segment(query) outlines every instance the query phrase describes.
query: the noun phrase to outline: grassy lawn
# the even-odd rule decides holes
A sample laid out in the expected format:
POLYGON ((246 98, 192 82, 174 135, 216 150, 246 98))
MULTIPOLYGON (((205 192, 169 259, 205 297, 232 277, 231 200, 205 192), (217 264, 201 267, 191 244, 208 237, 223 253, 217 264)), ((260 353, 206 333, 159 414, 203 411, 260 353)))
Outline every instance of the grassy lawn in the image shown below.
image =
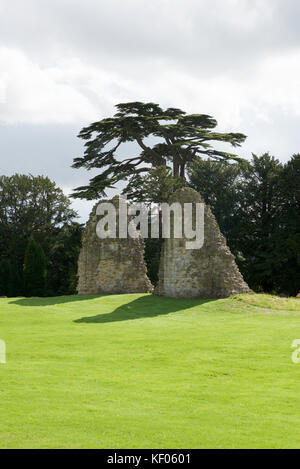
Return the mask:
POLYGON ((7 347, 7 364, 0 364, 0 448, 265 448, 300 448, 300 364, 291 363, 292 340, 300 338, 300 300, 279 298, 263 295, 243 295, 224 300, 177 300, 146 295, 132 294, 100 297, 80 296, 34 299, 0 299, 0 339, 5 340, 7 347))

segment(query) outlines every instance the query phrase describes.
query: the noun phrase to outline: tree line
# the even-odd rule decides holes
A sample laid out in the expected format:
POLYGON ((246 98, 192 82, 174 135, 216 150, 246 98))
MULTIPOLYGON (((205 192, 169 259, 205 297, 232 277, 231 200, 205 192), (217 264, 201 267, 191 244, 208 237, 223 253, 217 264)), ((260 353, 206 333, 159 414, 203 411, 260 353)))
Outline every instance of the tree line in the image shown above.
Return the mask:
MULTIPOLYGON (((188 166, 188 179, 175 179, 168 168, 159 167, 150 170, 146 177, 137 176, 134 186, 126 187, 123 192, 133 201, 167 201, 171 194, 181 186, 187 185, 199 192, 214 214, 241 271, 250 288, 257 292, 267 292, 295 296, 300 291, 300 154, 294 155, 285 165, 267 153, 260 156, 253 155, 252 160, 233 163, 224 161, 199 160, 188 166)), ((152 282, 156 284, 161 240, 147 239, 145 255, 148 266, 148 273, 152 282)))
MULTIPOLYGON (((268 154, 260 156, 253 155, 251 162, 215 162, 208 160, 197 161, 188 167, 188 178, 184 181, 176 180, 166 167, 153 169, 139 181, 138 191, 129 194, 131 200, 146 201, 164 201, 181 185, 188 185, 198 191, 210 206, 245 279, 253 291, 292 295, 299 293, 300 275, 300 154, 294 155, 285 164, 268 154)), ((57 186, 46 177, 26 175, 15 175, 11 177, 0 176, 0 296, 46 296, 76 294, 77 274, 77 262, 80 249, 83 226, 76 222, 76 213, 70 207, 70 201, 57 186)), ((160 239, 146 239, 145 257, 150 280, 155 284, 157 280, 160 251, 160 239)))
POLYGON ((198 162, 190 172, 190 185, 202 195, 206 203, 210 205, 230 248, 245 279, 254 291, 284 294, 295 296, 300 292, 300 154, 294 155, 285 165, 267 153, 261 156, 253 155, 251 162, 247 164, 219 164, 209 161, 198 162))
MULTIPOLYGON (((116 115, 94 123, 82 129, 78 136, 85 141, 84 155, 74 159, 73 168, 98 169, 99 174, 91 179, 88 185, 76 188, 71 197, 92 200, 98 200, 105 196, 107 189, 116 187, 121 181, 124 195, 130 200, 159 204, 166 201, 177 188, 188 185, 198 191, 210 206, 245 279, 253 290, 294 295, 299 292, 300 278, 300 208, 299 200, 300 182, 299 155, 294 155, 285 165, 268 154, 253 156, 251 161, 245 160, 233 153, 219 150, 220 143, 238 147, 245 141, 246 135, 236 132, 225 133, 216 131, 217 121, 207 114, 187 114, 179 108, 162 109, 158 104, 133 102, 118 104, 116 115), (124 157, 117 151, 125 144, 128 154, 124 157)), ((46 177, 18 175, 0 177, 0 295, 15 296, 24 294, 31 295, 38 291, 48 295, 75 294, 77 263, 83 226, 76 222, 76 214, 70 207, 70 201, 57 186, 46 177), (39 283, 38 290, 33 286, 39 283)), ((161 240, 147 239, 145 254, 149 277, 155 285, 157 278, 161 240)))
POLYGON ((72 294, 76 292, 77 274, 77 260, 80 248, 81 236, 83 226, 76 221, 77 215, 75 211, 70 208, 71 202, 56 185, 48 177, 16 174, 10 177, 0 175, 0 296, 47 296, 72 294))

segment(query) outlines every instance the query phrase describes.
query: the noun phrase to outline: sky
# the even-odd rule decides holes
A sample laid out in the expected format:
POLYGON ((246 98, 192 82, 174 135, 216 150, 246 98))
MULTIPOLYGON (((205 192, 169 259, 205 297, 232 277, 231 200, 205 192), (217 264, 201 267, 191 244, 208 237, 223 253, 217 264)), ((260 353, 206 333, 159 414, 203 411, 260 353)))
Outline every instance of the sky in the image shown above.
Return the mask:
MULTIPOLYGON (((83 155, 83 143, 76 137, 82 127, 113 114, 115 103, 134 101, 155 102, 164 107, 178 107, 189 113, 211 114, 218 122, 218 131, 242 132, 249 137, 237 153, 250 160, 252 153, 261 154, 268 151, 283 162, 300 151, 300 0, 35 0, 0 0, 0 174, 10 175, 20 173, 48 176, 69 195, 77 185, 86 184, 97 172, 71 168, 73 158, 83 155)), ((72 202, 82 221, 86 220, 94 202, 78 201, 72 202)), ((124 156, 131 151, 128 147, 122 150, 124 156)), ((222 149, 232 151, 225 143, 222 149)))

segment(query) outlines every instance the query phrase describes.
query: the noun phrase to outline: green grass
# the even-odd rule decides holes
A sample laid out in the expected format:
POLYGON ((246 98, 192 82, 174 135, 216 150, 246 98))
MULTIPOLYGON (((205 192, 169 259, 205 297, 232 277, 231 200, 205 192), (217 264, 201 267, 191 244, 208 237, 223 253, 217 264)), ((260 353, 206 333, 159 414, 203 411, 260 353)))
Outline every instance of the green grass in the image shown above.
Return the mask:
POLYGON ((300 366, 291 362, 291 342, 300 337, 300 300, 279 298, 263 295, 243 295, 224 300, 178 300, 134 294, 99 297, 81 296, 36 299, 0 299, 0 338, 7 342, 7 364, 0 364, 0 448, 283 448, 300 447, 300 366))

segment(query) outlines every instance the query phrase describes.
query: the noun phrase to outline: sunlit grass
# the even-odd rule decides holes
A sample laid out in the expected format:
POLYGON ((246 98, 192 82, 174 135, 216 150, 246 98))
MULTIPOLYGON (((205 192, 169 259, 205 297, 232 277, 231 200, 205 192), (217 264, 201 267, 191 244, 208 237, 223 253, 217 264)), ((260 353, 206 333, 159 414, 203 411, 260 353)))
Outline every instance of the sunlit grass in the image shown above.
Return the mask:
POLYGON ((7 348, 7 364, 0 364, 0 448, 217 448, 277 448, 300 447, 300 434, 298 427, 300 416, 300 366, 291 361, 292 341, 300 337, 300 300, 274 297, 266 295, 244 295, 217 301, 181 300, 134 294, 97 297, 81 296, 35 299, 0 299, 0 339, 5 340, 7 348))

